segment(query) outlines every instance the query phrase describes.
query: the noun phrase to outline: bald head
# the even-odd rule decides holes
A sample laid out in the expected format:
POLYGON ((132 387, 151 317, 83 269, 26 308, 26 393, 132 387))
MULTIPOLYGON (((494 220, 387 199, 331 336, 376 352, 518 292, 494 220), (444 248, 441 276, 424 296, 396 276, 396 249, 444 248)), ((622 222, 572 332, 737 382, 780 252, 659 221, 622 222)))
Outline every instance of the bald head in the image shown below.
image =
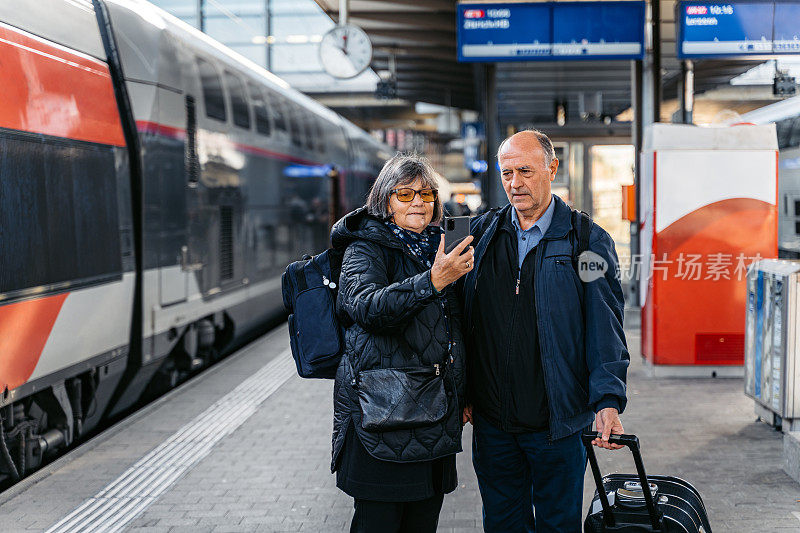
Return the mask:
POLYGON ((522 229, 528 229, 544 212, 551 202, 551 183, 555 177, 559 164, 555 156, 552 144, 547 136, 535 130, 526 130, 513 135, 504 141, 499 148, 497 158, 500 170, 502 184, 510 203, 515 207, 522 229))
POLYGON ((528 152, 541 150, 544 156, 545 165, 549 167, 552 162, 556 157, 553 145, 550 139, 543 133, 537 130, 523 130, 505 139, 499 146, 497 155, 499 160, 501 153, 511 149, 528 152))

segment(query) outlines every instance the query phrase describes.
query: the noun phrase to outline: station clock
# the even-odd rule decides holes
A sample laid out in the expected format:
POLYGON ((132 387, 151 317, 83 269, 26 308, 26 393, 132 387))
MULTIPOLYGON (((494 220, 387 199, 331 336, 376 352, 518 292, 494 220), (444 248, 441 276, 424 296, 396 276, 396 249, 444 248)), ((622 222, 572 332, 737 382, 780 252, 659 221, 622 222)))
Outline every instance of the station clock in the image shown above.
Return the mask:
POLYGON ((372 45, 366 33, 361 29, 353 25, 345 24, 333 28, 323 36, 319 46, 319 56, 321 64, 327 73, 334 77, 341 79, 353 78, 363 72, 370 64, 372 57, 372 45))

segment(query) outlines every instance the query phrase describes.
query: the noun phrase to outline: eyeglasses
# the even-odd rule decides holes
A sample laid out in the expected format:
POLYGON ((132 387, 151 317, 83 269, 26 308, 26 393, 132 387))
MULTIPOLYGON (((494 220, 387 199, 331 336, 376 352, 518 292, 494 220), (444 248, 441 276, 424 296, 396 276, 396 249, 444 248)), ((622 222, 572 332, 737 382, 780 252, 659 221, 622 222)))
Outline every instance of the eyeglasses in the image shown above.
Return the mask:
POLYGON ((398 188, 390 191, 390 193, 396 194, 399 201, 404 202, 412 202, 418 193, 423 202, 428 202, 428 203, 436 201, 438 197, 438 189, 422 189, 418 191, 411 188, 398 188))

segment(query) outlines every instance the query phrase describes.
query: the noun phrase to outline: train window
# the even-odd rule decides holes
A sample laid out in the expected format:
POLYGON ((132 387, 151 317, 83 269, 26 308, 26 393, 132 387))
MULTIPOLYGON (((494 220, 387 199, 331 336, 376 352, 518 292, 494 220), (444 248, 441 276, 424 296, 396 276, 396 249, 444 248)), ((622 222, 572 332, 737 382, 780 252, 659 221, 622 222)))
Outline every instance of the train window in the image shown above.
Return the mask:
POLYGON ((221 78, 213 64, 206 60, 198 57, 197 60, 206 111, 206 115, 210 118, 222 121, 226 121, 226 110, 221 78))
POLYGON ((290 135, 292 144, 296 146, 302 146, 302 140, 303 132, 301 128, 300 113, 298 108, 289 104, 287 108, 290 126, 290 135))
POLYGON ((305 146, 310 150, 314 150, 315 146, 315 142, 318 137, 317 133, 313 127, 314 117, 309 114, 304 114, 304 122, 306 135, 305 140, 305 146))
POLYGON ((790 141, 793 119, 787 119, 776 122, 776 130, 779 148, 782 149, 786 148, 790 146, 789 141, 790 141))
POLYGON ((269 119, 269 112, 261 90, 256 84, 249 82, 248 87, 250 95, 250 99, 253 104, 256 131, 261 134, 270 135, 271 131, 271 127, 269 119))
POLYGON ((225 78, 226 84, 229 90, 233 121, 235 125, 245 129, 250 129, 250 114, 243 82, 239 77, 228 71, 225 71, 225 78))
POLYGON ((796 117, 792 122, 789 136, 787 146, 789 147, 800 146, 800 117, 796 117))
POLYGON ((326 142, 323 133, 323 129, 319 120, 320 119, 314 119, 314 130, 317 142, 318 150, 323 154, 326 150, 326 142))
POLYGON ((86 286, 121 278, 122 260, 117 186, 126 180, 117 168, 114 149, 76 141, 40 139, 28 134, 4 134, 4 155, 0 160, 0 211, 0 303, 32 292, 70 287, 86 286))
POLYGON ((271 106, 273 111, 274 124, 276 129, 284 132, 288 131, 286 115, 286 107, 283 101, 278 97, 274 97, 271 102, 271 106))

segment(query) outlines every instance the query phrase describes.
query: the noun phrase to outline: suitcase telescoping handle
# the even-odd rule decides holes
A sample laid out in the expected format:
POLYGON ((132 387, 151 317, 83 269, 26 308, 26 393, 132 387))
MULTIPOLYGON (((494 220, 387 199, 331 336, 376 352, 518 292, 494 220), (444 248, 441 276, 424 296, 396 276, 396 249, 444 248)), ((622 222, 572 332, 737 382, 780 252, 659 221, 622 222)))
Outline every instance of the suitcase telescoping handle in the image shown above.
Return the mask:
MULTIPOLYGON (((612 434, 609 438, 609 442, 620 445, 626 446, 631 450, 639 478, 653 530, 662 531, 662 521, 656 509, 645 471, 640 451, 639 439, 634 435, 623 434, 619 435, 612 434)), ((607 526, 611 527, 615 526, 615 519, 605 490, 597 459, 592 444, 593 439, 602 438, 601 432, 585 432, 582 436, 582 442, 587 449, 587 453, 603 510, 603 519, 607 526)))

